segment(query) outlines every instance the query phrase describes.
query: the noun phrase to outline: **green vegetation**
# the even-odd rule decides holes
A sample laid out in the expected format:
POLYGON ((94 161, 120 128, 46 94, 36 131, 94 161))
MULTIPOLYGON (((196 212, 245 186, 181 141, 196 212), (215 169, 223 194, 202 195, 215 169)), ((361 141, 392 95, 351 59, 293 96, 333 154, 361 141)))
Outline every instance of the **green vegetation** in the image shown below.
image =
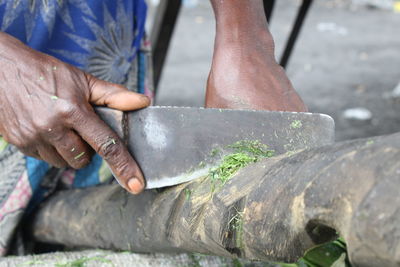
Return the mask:
POLYGON ((257 158, 245 153, 234 153, 224 157, 222 163, 218 167, 211 169, 209 174, 212 181, 219 181, 223 185, 240 169, 248 165, 249 163, 257 161, 257 158))
POLYGON ((7 147, 8 143, 0 136, 0 153, 2 151, 7 147))
POLYGON ((29 266, 40 265, 38 266, 45 264, 45 262, 40 260, 38 260, 32 259, 34 260, 27 261, 23 263, 18 265, 19 266, 29 266))
POLYGON ((233 151, 232 153, 227 155, 222 158, 222 161, 219 166, 210 169, 209 176, 212 182, 212 191, 214 191, 217 184, 220 186, 222 186, 240 169, 248 165, 248 164, 256 162, 263 158, 268 158, 274 156, 274 150, 269 150, 267 145, 263 144, 259 141, 242 140, 235 143, 226 147, 233 151))
POLYGON ((58 100, 58 97, 54 95, 50 97, 52 100, 58 100))
POLYGON ((220 153, 220 150, 216 148, 215 148, 211 150, 210 155, 211 157, 215 157, 216 155, 220 153))
POLYGON ((192 190, 188 188, 185 188, 184 191, 186 200, 189 200, 191 196, 192 192, 192 190))
POLYGON ((235 246, 242 249, 243 247, 243 212, 239 212, 237 210, 235 216, 231 218, 231 219, 228 223, 230 230, 234 231, 236 233, 235 244, 236 242, 235 246))
POLYGON ((370 145, 374 144, 374 140, 368 140, 366 143, 366 145, 370 145))
POLYGON ((290 127, 294 129, 297 129, 302 127, 302 122, 299 120, 295 120, 291 123, 290 127))
MULTIPOLYGON (((274 156, 274 151, 268 149, 268 146, 258 141, 242 140, 226 147, 232 149, 232 153, 223 157, 220 165, 209 170, 209 177, 212 182, 212 191, 214 191, 217 185, 222 186, 240 169, 251 163, 256 162, 264 158, 269 158, 274 156)), ((279 263, 274 266, 287 267, 326 267, 330 266, 339 267, 351 267, 347 254, 346 243, 340 238, 335 241, 318 246, 308 250, 302 258, 298 262, 291 264, 279 263)), ((243 212, 237 212, 235 216, 229 221, 229 227, 236 232, 236 247, 242 248, 243 220, 243 212)), ((295 129, 302 127, 302 122, 297 120, 292 122, 291 127, 295 129)), ((213 149, 210 155, 214 156, 219 154, 219 150, 213 149)), ((237 260, 233 266, 240 266, 241 261, 237 260)), ((272 266, 268 262, 266 266, 272 266)))
MULTIPOLYGON (((281 267, 351 267, 347 254, 346 245, 343 239, 340 238, 332 242, 315 247, 307 251, 304 256, 295 263, 291 264, 253 261, 242 259, 233 259, 221 258, 221 260, 226 260, 225 263, 219 266, 224 267, 239 267, 248 266, 281 267)), ((193 261, 186 267, 201 267, 206 265, 201 264, 201 259, 207 255, 204 255, 195 253, 188 256, 193 261)), ((239 215, 231 218, 232 225, 240 225, 240 217, 243 215, 239 215), (238 221, 238 224, 234 223, 238 221)))
POLYGON ((82 152, 73 158, 76 160, 77 160, 82 157, 85 153, 86 152, 82 152))
POLYGON ((197 253, 191 253, 193 254, 189 254, 189 257, 192 262, 187 266, 190 267, 202 267, 202 264, 200 263, 201 259, 205 256, 204 255, 197 253))
POLYGON ((87 262, 94 261, 96 261, 109 264, 112 266, 114 266, 114 265, 111 260, 105 258, 101 256, 96 256, 92 257, 83 257, 69 262, 61 263, 57 263, 56 262, 55 267, 85 267, 87 262))
POLYGON ((344 239, 340 238, 335 241, 318 246, 311 249, 306 252, 304 256, 296 263, 290 264, 281 264, 280 267, 321 267, 351 267, 347 254, 347 249, 344 239))
POLYGON ((233 259, 232 262, 233 267, 243 267, 243 265, 239 259, 233 259))

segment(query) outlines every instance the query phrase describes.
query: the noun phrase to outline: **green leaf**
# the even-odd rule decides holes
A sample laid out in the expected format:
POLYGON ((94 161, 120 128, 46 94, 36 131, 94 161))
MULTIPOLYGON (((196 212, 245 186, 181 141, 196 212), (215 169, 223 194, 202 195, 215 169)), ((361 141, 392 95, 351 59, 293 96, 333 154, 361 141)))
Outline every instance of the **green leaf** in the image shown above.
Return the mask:
POLYGON ((0 152, 2 152, 8 145, 8 144, 0 135, 0 152))

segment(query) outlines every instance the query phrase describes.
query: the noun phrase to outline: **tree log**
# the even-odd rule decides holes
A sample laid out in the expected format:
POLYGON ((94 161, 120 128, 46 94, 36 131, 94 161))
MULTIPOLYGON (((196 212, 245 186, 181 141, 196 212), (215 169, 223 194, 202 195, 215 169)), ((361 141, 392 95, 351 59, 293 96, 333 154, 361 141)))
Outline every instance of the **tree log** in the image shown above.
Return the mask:
POLYGON ((38 212, 33 225, 33 233, 38 240, 69 245, 144 252, 196 252, 231 257, 240 257, 259 260, 293 262, 303 255, 306 250, 316 245, 335 239, 339 233, 347 241, 350 260, 356 266, 400 266, 400 133, 392 135, 344 142, 318 148, 300 151, 291 155, 286 154, 267 159, 243 168, 224 185, 213 191, 210 179, 205 177, 161 191, 147 191, 138 196, 129 195, 116 184, 81 190, 72 190, 60 192, 44 204, 38 212))

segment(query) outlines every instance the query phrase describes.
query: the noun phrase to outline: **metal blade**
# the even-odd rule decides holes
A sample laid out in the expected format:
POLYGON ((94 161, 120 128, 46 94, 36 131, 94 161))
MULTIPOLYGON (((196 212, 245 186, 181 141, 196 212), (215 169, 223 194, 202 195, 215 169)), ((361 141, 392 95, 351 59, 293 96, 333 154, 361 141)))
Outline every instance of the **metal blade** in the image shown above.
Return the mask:
MULTIPOLYGON (((208 174, 210 166, 215 166, 228 151, 227 146, 241 140, 257 140, 267 145, 278 154, 284 153, 301 149, 323 146, 334 142, 334 122, 332 118, 323 114, 284 112, 218 109, 175 107, 153 107, 127 113, 128 137, 128 148, 140 166, 146 179, 146 189, 157 188, 179 184, 208 174), (211 152, 217 150, 221 153, 217 157, 210 155, 211 152)), ((104 121, 120 135, 122 135, 122 113, 108 108, 96 108, 96 111, 104 121)))

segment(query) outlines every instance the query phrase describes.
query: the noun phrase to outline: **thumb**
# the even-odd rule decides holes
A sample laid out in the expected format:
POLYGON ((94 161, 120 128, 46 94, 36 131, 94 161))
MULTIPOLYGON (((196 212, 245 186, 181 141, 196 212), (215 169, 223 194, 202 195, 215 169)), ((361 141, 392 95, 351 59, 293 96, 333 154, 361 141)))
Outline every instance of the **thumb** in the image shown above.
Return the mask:
POLYGON ((150 105, 150 99, 145 95, 129 91, 128 89, 121 85, 108 82, 98 79, 91 75, 87 75, 88 79, 90 92, 89 101, 91 104, 103 106, 123 111, 127 111, 139 109, 144 108, 150 105))

